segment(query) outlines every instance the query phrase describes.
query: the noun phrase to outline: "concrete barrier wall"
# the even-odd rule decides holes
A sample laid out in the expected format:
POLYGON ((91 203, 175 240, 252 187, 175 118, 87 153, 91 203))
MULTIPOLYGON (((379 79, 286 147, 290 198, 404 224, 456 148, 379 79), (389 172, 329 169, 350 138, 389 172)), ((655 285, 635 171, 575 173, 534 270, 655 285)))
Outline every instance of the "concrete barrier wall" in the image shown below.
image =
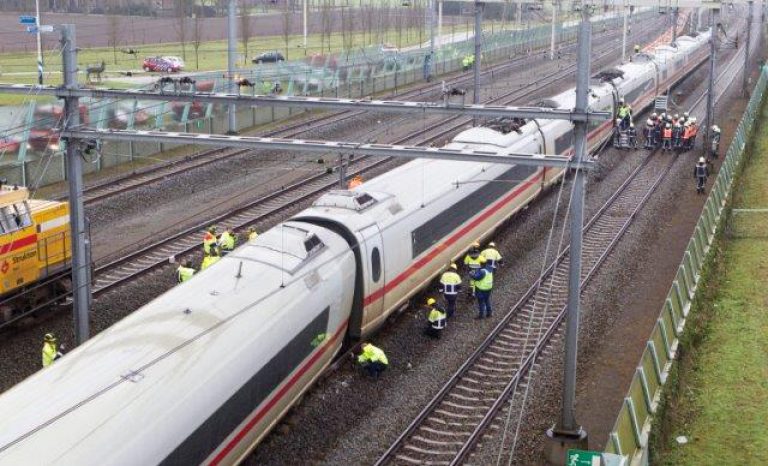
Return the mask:
POLYGON ((644 351, 607 444, 606 452, 623 455, 632 466, 648 465, 648 442, 654 413, 656 412, 663 388, 676 356, 680 337, 682 333, 696 293, 702 268, 711 255, 711 244, 722 227, 722 214, 729 201, 733 186, 734 175, 740 167, 746 143, 752 134, 768 83, 768 68, 764 67, 714 183, 659 316, 644 351))

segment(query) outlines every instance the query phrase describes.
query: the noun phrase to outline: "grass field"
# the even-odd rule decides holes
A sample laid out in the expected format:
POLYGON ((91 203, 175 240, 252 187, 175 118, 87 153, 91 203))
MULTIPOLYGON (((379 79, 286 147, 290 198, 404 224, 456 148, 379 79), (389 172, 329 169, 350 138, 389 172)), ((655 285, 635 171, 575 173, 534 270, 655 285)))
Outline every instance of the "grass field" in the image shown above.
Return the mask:
MULTIPOLYGON (((753 216, 752 221, 763 223, 754 230, 766 232, 762 238, 730 238, 725 240, 723 258, 712 278, 716 290, 714 299, 695 312, 704 312, 704 334, 700 344, 686 352, 681 368, 680 385, 673 411, 671 437, 658 457, 667 465, 765 465, 768 461, 768 321, 768 214, 753 216), (680 445, 674 439, 679 436, 687 436, 689 443, 680 445)), ((768 208, 768 130, 764 129, 757 139, 741 185, 737 189, 734 208, 768 208)), ((763 108, 762 123, 768 121, 768 110, 763 108)))
MULTIPOLYGON (((119 46, 116 51, 111 48, 98 48, 82 49, 79 53, 79 62, 82 69, 87 64, 106 63, 107 71, 130 70, 140 70, 144 57, 158 55, 175 55, 183 58, 186 63, 186 71, 203 71, 227 69, 227 41, 215 41, 201 42, 196 52, 194 41, 190 40, 182 47, 182 43, 168 43, 137 46, 123 45, 119 46), (122 53, 123 49, 133 49, 138 51, 137 56, 122 53)), ((241 66, 251 67, 251 58, 264 51, 278 50, 289 60, 299 60, 308 55, 319 53, 339 53, 348 45, 352 50, 371 45, 371 38, 368 34, 354 33, 343 36, 341 33, 322 38, 317 34, 308 36, 307 49, 303 49, 303 35, 289 35, 287 47, 283 36, 261 36, 252 38, 249 42, 247 57, 242 41, 238 41, 238 54, 241 66)), ((35 55, 28 53, 9 53, 0 55, 0 81, 7 82, 15 79, 36 80, 36 70, 35 55)), ((399 32, 395 29, 388 30, 380 42, 404 47, 426 42, 429 37, 425 34, 418 35, 421 28, 403 29, 399 32)), ((59 71, 61 67, 61 57, 59 51, 49 51, 44 54, 47 71, 59 71)), ((464 33, 467 29, 465 25, 444 28, 443 34, 464 33)))

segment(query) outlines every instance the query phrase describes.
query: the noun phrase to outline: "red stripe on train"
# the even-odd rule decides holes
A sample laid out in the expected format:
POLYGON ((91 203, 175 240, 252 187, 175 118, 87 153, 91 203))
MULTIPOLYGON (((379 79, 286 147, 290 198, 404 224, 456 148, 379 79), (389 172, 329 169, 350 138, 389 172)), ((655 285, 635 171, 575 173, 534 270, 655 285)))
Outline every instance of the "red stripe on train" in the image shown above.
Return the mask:
POLYGON ((336 331, 331 340, 326 343, 320 350, 316 351, 308 361, 302 365, 290 379, 274 395, 256 414, 226 445, 213 459, 210 464, 213 465, 218 465, 253 428, 277 403, 298 381, 311 367, 315 365, 320 358, 338 339, 347 326, 348 322, 346 319, 336 331))
POLYGON ((37 243, 37 234, 33 234, 28 236, 21 238, 0 246, 0 254, 5 254, 30 245, 37 243))

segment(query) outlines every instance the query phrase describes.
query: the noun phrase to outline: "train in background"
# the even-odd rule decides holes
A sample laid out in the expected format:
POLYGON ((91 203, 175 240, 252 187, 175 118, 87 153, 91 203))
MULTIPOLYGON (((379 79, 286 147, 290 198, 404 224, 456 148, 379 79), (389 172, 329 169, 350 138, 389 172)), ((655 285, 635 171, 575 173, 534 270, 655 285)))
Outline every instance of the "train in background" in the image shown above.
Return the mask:
MULTIPOLYGON (((367 338, 452 260, 462 255, 470 243, 488 238, 500 225, 564 176, 562 169, 417 159, 350 190, 330 191, 315 201, 312 206, 239 248, 205 271, 158 297, 56 362, 0 396, 0 464, 54 463, 64 465, 116 464, 239 464, 321 374, 346 342, 367 338)), ((590 88, 590 108, 614 112, 621 97, 639 110, 705 60, 708 35, 679 38, 675 47, 662 47, 598 77, 590 88)), ((524 153, 571 154, 573 126, 565 121, 539 120, 525 122, 507 134, 483 127, 469 129, 457 135, 447 147, 482 151, 500 149, 524 153)), ((611 135, 613 121, 594 122, 589 129, 589 148, 596 148, 611 135)), ((576 97, 573 88, 548 100, 550 106, 572 109, 576 97)))

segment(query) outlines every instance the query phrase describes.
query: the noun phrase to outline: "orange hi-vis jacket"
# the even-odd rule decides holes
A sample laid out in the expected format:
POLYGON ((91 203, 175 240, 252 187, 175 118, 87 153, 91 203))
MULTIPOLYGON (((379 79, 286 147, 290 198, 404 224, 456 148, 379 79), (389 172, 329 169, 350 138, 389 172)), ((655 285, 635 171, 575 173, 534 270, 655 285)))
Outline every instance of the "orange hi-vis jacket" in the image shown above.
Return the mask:
POLYGON ((666 126, 663 130, 663 138, 668 139, 672 137, 672 129, 670 128, 666 128, 666 126))

